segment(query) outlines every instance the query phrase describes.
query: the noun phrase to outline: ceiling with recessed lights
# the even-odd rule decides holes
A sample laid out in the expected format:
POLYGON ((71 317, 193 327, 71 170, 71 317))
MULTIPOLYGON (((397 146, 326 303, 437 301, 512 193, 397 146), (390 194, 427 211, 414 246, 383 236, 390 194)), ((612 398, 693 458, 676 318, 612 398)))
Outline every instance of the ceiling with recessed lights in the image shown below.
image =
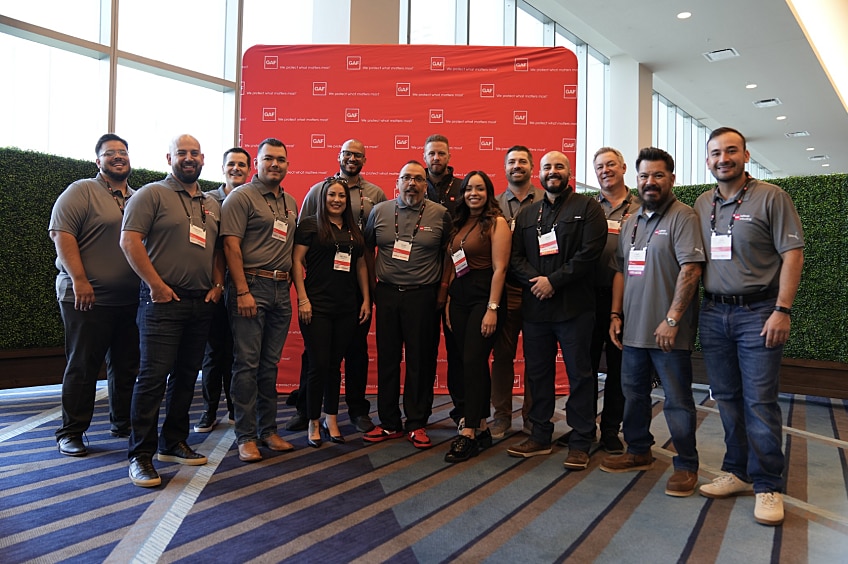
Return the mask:
MULTIPOLYGON (((848 172, 848 114, 790 9, 783 0, 713 0, 709 2, 689 0, 605 0, 601 3, 578 0, 528 0, 539 10, 550 15, 607 57, 629 56, 653 72, 654 89, 710 128, 731 125, 746 134, 752 157, 774 172, 776 177, 848 172), (709 63, 705 53, 734 49, 740 55, 709 63), (764 100, 779 100, 780 104, 758 108, 753 103, 764 100), (688 19, 678 19, 676 15, 685 10, 693 13, 688 19), (823 155, 826 159, 810 160, 823 155)), ((848 66, 848 51, 842 58, 848 66)), ((841 29, 848 29, 846 20, 841 29)))

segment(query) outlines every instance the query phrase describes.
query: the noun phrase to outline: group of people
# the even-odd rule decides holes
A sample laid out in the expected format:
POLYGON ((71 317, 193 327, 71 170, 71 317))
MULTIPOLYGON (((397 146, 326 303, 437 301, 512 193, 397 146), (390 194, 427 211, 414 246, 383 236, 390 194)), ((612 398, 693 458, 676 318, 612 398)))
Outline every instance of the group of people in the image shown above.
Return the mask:
POLYGON ((596 197, 573 192, 571 166, 565 154, 552 150, 539 160, 538 187, 533 185, 535 163, 530 148, 516 144, 504 154, 506 190, 498 196, 490 176, 479 169, 454 177, 448 139, 434 134, 425 141, 423 160, 404 163, 398 175, 395 199, 362 177, 367 148, 357 138, 344 142, 338 155, 339 173, 312 186, 301 207, 281 186, 290 165, 285 144, 272 137, 261 142, 255 158, 238 146, 224 153, 224 185, 206 194, 196 184, 205 160, 196 138, 177 136, 168 149, 169 176, 135 191, 126 184, 130 171, 128 142, 111 133, 96 142, 98 176, 72 183, 55 203, 49 229, 57 250, 57 292, 66 332, 67 365, 62 390, 62 427, 55 433, 61 454, 85 456, 83 436, 92 419, 97 374, 106 359, 112 435, 128 438, 129 477, 136 486, 151 487, 162 483, 152 459, 198 466, 207 460, 188 445, 189 413, 198 371, 202 368, 203 411, 195 432, 215 429, 222 390, 242 462, 262 460, 261 446, 279 452, 295 448, 277 430, 277 368, 293 312, 289 286, 294 283, 304 351, 296 411, 285 428, 306 431, 308 446, 346 442, 338 421, 342 361, 349 420, 368 444, 405 437, 416 449, 433 447, 426 428, 432 411, 437 352, 442 334, 448 355, 448 384, 457 431, 444 460, 455 464, 475 456, 511 431, 515 356, 519 332, 524 334, 525 388, 522 416, 526 438, 506 449, 510 456, 529 457, 552 453, 557 349, 561 351, 570 387, 564 413, 571 431, 557 442, 569 448, 564 467, 575 472, 589 467, 591 445, 598 440, 607 454, 599 466, 605 472, 643 471, 652 465, 651 388, 656 374, 664 387, 663 409, 676 453, 665 493, 685 497, 699 490, 691 359, 698 328, 710 385, 724 424, 726 449, 721 475, 699 491, 712 498, 756 493, 755 520, 773 526, 783 521, 784 464, 777 376, 803 263, 803 230, 791 200, 779 187, 751 178, 744 169, 749 157, 744 136, 732 128, 719 128, 709 137, 707 164, 718 183, 691 208, 674 198, 674 158, 654 146, 639 151, 636 194, 625 185, 626 162, 618 150, 604 146, 593 156, 600 192, 596 197), (371 313, 375 311, 379 424, 374 425, 365 393, 371 313), (598 438, 598 371, 605 350, 606 378, 598 438), (705 293, 701 307, 694 298, 702 280, 705 293), (158 421, 163 396, 166 414, 160 432, 158 421))

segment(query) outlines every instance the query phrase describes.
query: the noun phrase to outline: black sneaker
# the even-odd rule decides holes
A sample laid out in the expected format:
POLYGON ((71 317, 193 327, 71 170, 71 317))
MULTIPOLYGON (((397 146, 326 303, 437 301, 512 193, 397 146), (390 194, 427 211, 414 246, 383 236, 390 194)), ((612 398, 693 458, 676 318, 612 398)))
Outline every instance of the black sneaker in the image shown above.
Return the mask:
POLYGON ((610 454, 624 454, 624 446, 619 437, 617 432, 609 431, 611 432, 602 432, 600 442, 603 449, 610 454))
POLYGON ((199 422, 194 426, 194 431, 200 433, 209 433, 214 429, 218 422, 217 418, 212 414, 208 412, 204 412, 201 417, 199 422))
POLYGON ((183 441, 181 441, 174 447, 167 451, 160 451, 158 454, 158 460, 164 462, 173 462, 192 466, 197 465, 203 465, 207 463, 207 458, 196 452, 183 441))
POLYGON ((133 484, 142 487, 153 487, 161 485, 161 479, 154 467, 150 456, 144 455, 131 458, 129 462, 129 476, 133 484))

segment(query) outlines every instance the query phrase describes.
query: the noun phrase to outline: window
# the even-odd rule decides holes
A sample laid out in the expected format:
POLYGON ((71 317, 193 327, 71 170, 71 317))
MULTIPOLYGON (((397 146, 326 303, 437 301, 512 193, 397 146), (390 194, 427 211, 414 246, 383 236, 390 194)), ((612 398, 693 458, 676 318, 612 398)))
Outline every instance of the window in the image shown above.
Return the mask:
POLYGON ((450 45, 455 44, 456 32, 456 0, 410 0, 410 31, 409 44, 427 44, 450 45))
POLYGON ((469 29, 469 45, 492 46, 504 46, 504 6, 490 0, 470 0, 469 29))
POLYGON ((54 0, 24 1, 2 0, 0 8, 0 12, 4 16, 93 42, 108 43, 109 34, 107 30, 101 34, 101 22, 103 18, 101 14, 101 0, 54 0))

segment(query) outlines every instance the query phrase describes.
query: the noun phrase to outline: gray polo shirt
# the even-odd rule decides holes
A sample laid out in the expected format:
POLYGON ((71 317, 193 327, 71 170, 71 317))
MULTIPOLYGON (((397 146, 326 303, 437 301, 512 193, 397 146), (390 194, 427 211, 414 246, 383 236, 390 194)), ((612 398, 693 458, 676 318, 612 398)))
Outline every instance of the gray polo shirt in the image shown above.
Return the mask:
MULTIPOLYGON (((385 193, 380 187, 360 177, 360 184, 355 186, 350 185, 351 211, 361 230, 364 229, 371 211, 375 205, 387 200, 385 193)), ((306 195, 301 208, 299 221, 306 217, 314 216, 317 212, 318 206, 318 200, 323 181, 312 186, 306 195)))
POLYGON ((597 199, 601 206, 607 219, 608 231, 605 247, 596 268, 595 275, 595 282, 597 286, 604 288, 611 288, 615 272, 610 266, 618 245, 622 221, 638 210, 642 203, 640 197, 628 190, 628 194, 625 198, 617 207, 613 207, 610 201, 604 197, 602 192, 598 194, 597 199))
POLYGON ((171 287, 189 290, 207 290, 213 287, 212 276, 215 249, 219 244, 218 236, 221 213, 220 206, 216 200, 197 189, 193 198, 172 175, 168 174, 164 180, 145 185, 129 200, 126 206, 122 230, 140 232, 152 264, 163 281, 171 287), (206 242, 205 248, 189 242, 190 224, 205 229, 206 242))
MULTIPOLYGON (((697 219, 693 209, 679 201, 672 194, 671 199, 649 218, 641 207, 623 223, 619 242, 612 267, 624 275, 623 344, 630 347, 659 349, 653 333, 666 316, 673 299, 678 275, 683 264, 705 262, 704 251, 697 219), (647 249, 643 276, 633 276, 628 273, 631 249, 647 249)), ((697 299, 692 299, 686 311, 678 322, 679 328, 673 349, 679 350, 693 350, 697 323, 697 299)))
POLYGON ((221 236, 235 236, 240 238, 244 269, 255 268, 270 270, 290 271, 292 264, 292 253, 296 230, 297 204, 293 197, 281 190, 278 197, 272 189, 255 179, 254 181, 241 186, 231 192, 224 202, 221 236), (276 218, 286 224, 286 241, 281 241, 272 237, 276 218))
POLYGON ((519 201, 516 195, 509 189, 497 196, 496 199, 507 222, 510 227, 511 231, 514 230, 515 218, 523 207, 539 201, 544 197, 544 191, 532 185, 524 199, 519 201))
MULTIPOLYGON (((85 273, 94 290, 96 303, 103 306, 116 306, 131 305, 138 302, 139 278, 130 266, 120 247, 120 235, 123 216, 122 210, 134 191, 128 187, 126 201, 120 189, 113 191, 99 172, 94 179, 82 179, 71 184, 60 195, 54 205, 48 230, 68 233, 76 239, 85 273)), ((72 279, 57 256, 56 265, 59 272, 55 281, 58 301, 71 302, 75 300, 72 279)))
POLYGON ((707 253, 703 283, 706 292, 724 295, 745 295, 778 288, 782 259, 780 254, 790 250, 804 247, 804 236, 801 222, 790 196, 777 186, 751 178, 741 204, 737 209, 738 194, 726 201, 721 199, 717 189, 704 192, 696 199, 695 207, 707 253), (737 214, 732 227, 731 260, 711 260, 709 251, 712 231, 710 219, 715 201, 716 207, 715 231, 719 234, 727 234, 732 214, 737 214))
POLYGON ((225 186, 223 183, 218 189, 208 191, 207 194, 213 198, 221 204, 226 199, 227 195, 225 191, 225 186))
POLYGON ((378 249, 376 261, 376 274, 379 281, 397 285, 421 285, 434 284, 440 281, 443 255, 451 230, 451 221, 449 212, 444 206, 425 199, 422 203, 414 207, 409 207, 399 198, 386 201, 376 205, 369 217, 364 234, 367 246, 378 249), (396 238, 395 219, 396 209, 398 214, 397 227, 397 238, 406 242, 412 242, 412 249, 408 261, 392 258, 393 250, 396 238), (414 229, 421 216, 418 231, 414 229), (422 204, 424 208, 421 214, 422 204))

